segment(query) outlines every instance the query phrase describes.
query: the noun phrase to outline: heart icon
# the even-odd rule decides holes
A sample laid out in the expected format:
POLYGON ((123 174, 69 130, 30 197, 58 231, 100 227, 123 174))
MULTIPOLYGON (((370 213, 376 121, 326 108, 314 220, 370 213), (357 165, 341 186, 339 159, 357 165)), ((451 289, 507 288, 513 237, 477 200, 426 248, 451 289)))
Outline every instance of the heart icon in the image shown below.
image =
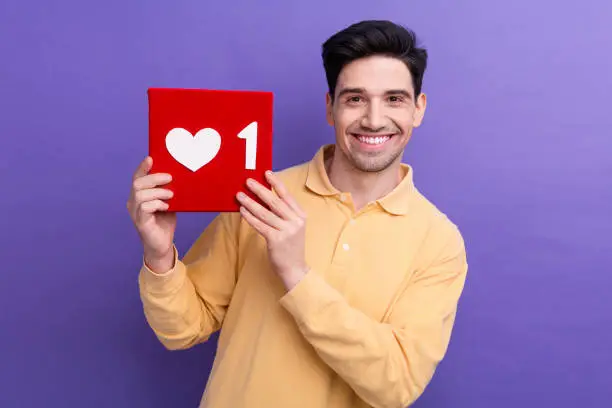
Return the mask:
POLYGON ((217 156, 221 146, 221 138, 218 132, 211 128, 204 128, 197 132, 194 137, 190 132, 183 128, 174 128, 167 133, 165 141, 167 150, 175 160, 189 169, 194 172, 207 164, 217 156))

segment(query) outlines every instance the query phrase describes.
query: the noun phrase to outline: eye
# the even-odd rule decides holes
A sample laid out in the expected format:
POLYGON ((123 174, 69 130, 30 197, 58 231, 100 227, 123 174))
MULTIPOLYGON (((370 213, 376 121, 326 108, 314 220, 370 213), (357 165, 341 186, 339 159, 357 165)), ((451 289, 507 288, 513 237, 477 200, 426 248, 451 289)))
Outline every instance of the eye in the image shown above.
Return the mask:
POLYGON ((347 98, 347 102, 351 104, 355 104, 360 102, 362 101, 362 97, 357 95, 354 95, 347 98))
POLYGON ((403 102, 403 97, 397 95, 393 95, 389 97, 389 102, 391 102, 393 104, 398 104, 403 102))

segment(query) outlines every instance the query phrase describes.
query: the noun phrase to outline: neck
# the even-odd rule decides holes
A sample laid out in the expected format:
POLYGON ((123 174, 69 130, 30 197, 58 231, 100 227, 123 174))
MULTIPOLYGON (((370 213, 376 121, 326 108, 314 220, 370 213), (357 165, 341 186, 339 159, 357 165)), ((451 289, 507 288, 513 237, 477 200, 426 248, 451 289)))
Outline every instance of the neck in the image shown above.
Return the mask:
POLYGON ((400 183, 402 178, 401 171, 401 163, 399 159, 385 169, 379 172, 366 172, 356 169, 340 157, 340 152, 334 151, 325 161, 325 167, 331 184, 339 191, 350 193, 356 210, 360 209, 369 203, 377 200, 387 195, 400 183))

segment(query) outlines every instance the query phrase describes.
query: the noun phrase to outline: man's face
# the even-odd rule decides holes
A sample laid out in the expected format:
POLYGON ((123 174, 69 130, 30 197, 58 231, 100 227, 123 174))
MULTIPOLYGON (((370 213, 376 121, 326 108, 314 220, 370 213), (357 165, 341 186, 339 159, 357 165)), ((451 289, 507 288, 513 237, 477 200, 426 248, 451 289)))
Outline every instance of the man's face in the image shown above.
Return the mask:
POLYGON ((329 124, 335 127, 337 152, 351 166, 363 172, 381 172, 397 161, 401 161, 404 149, 411 136, 413 128, 420 125, 425 111, 426 97, 422 93, 415 101, 411 75, 406 65, 398 59, 379 56, 375 56, 356 60, 345 66, 339 75, 335 92, 335 98, 333 104, 328 93, 327 98, 327 119, 329 124))

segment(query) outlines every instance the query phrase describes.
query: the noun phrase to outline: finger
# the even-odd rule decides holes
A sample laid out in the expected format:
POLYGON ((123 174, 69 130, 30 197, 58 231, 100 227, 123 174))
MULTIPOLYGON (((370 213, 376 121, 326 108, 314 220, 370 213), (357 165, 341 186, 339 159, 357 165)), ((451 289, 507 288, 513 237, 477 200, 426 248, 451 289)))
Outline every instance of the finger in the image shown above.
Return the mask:
POLYGON ((290 209, 288 205, 271 191, 260 183, 252 179, 247 179, 247 185, 251 191, 256 194, 259 198, 269 206, 271 210, 281 218, 287 220, 291 220, 295 216, 294 212, 290 209))
POLYGON ((134 201, 139 204, 144 202, 151 201, 158 199, 168 199, 172 198, 174 194, 171 190, 160 188, 152 188, 150 189, 140 190, 135 192, 134 201))
POLYGON ((243 206, 240 207, 240 212, 243 217, 247 222, 250 225, 257 231, 265 238, 268 239, 275 230, 271 227, 259 219, 254 215, 246 208, 243 206))
POLYGON ((166 173, 155 173, 146 175, 134 180, 133 185, 133 190, 137 191, 140 190, 153 188, 162 185, 169 183, 172 179, 171 175, 166 173))
POLYGON ((280 179, 271 171, 266 171, 266 177, 268 181, 274 189, 280 198, 297 214, 302 218, 306 217, 305 211, 299 206, 295 200, 290 194, 285 186, 280 179))
POLYGON ((167 203, 160 200, 151 200, 153 201, 148 201, 141 204, 140 207, 141 213, 146 214, 151 214, 157 211, 163 211, 168 210, 169 206, 167 203))
POLYGON ((279 230, 283 228, 283 220, 275 214, 267 209, 257 202, 245 194, 241 192, 237 194, 237 198, 241 205, 247 209, 251 214, 272 228, 279 230))
POLYGON ((133 175, 133 180, 135 180, 146 175, 150 170, 152 166, 152 158, 148 155, 139 165, 133 175))

